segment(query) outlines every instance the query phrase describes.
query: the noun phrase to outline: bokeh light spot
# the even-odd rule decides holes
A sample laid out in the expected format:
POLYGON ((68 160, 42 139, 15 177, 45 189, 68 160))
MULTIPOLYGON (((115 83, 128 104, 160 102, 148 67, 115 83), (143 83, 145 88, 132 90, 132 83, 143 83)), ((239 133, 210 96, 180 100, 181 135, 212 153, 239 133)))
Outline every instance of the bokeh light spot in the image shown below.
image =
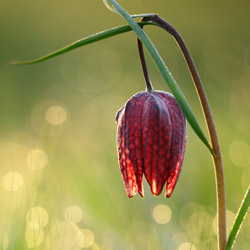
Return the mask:
POLYGON ((65 211, 64 216, 66 221, 69 222, 73 223, 77 223, 81 221, 83 216, 83 213, 80 207, 76 206, 71 206, 65 209, 65 211))
POLYGON ((179 250, 196 250, 196 247, 190 242, 185 242, 183 243, 182 243, 178 249, 179 250))
POLYGON ((47 225, 49 220, 49 216, 47 212, 44 208, 40 207, 32 207, 28 212, 26 218, 28 224, 30 228, 36 229, 38 230, 43 228, 47 225))
POLYGON ((55 125, 59 125, 65 122, 67 118, 67 112, 62 106, 54 105, 56 106, 52 106, 47 110, 46 115, 46 119, 50 124, 55 125))
POLYGON ((36 229, 28 227, 26 229, 26 236, 25 236, 28 249, 29 248, 33 248, 41 244, 44 238, 44 233, 42 229, 36 229))
POLYGON ((51 249, 70 250, 74 250, 79 249, 79 242, 80 244, 82 237, 83 239, 82 233, 79 227, 74 224, 67 222, 59 222, 57 223, 51 227, 47 237, 47 249, 51 249))
POLYGON ((48 162, 48 158, 47 153, 40 149, 34 149, 28 154, 27 159, 27 163, 29 167, 33 170, 41 170, 47 166, 48 162))
POLYGON ((91 230, 87 229, 82 229, 81 232, 82 232, 81 237, 79 242, 79 246, 82 248, 87 248, 93 245, 94 241, 94 234, 91 230))
POLYGON ((249 166, 250 162, 250 147, 246 142, 242 141, 235 141, 233 142, 232 142, 229 148, 229 154, 230 158, 235 165, 239 167, 245 167, 249 166))
POLYGON ((3 179, 3 185, 5 189, 11 192, 13 191, 14 192, 18 190, 22 187, 23 183, 23 178, 21 174, 15 171, 11 171, 6 174, 3 179))
POLYGON ((162 204, 155 206, 155 208, 153 210, 153 217, 157 223, 161 224, 165 224, 169 222, 171 218, 172 212, 170 208, 167 205, 162 204))

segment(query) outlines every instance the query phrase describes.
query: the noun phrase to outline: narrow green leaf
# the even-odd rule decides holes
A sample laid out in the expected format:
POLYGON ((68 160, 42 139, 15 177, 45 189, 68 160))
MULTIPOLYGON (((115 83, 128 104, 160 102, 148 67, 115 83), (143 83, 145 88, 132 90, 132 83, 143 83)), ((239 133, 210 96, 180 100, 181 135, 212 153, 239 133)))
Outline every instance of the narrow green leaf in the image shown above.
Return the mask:
POLYGON ((200 127, 184 96, 176 82, 166 66, 154 45, 151 41, 147 35, 142 29, 124 9, 114 0, 109 0, 110 2, 122 16, 128 23, 132 28, 146 48, 156 64, 172 92, 181 108, 187 119, 190 125, 194 131, 201 140, 208 148, 210 150, 211 154, 215 155, 208 141, 200 127))
POLYGON ((250 206, 250 185, 243 199, 240 207, 237 214, 235 219, 234 224, 230 233, 229 236, 226 247, 226 250, 230 250, 232 248, 236 238, 240 230, 241 225, 245 217, 246 216, 250 206))
MULTIPOLYGON (((79 40, 60 49, 56 51, 50 53, 42 57, 33 60, 23 61, 18 61, 10 62, 10 64, 32 64, 44 61, 51 58, 61 54, 65 53, 82 46, 86 45, 112 37, 116 35, 124 33, 132 30, 132 28, 128 25, 124 25, 122 26, 121 26, 106 30, 87 37, 79 40)), ((150 25, 154 25, 159 26, 158 24, 151 22, 138 22, 138 25, 141 26, 150 25)))

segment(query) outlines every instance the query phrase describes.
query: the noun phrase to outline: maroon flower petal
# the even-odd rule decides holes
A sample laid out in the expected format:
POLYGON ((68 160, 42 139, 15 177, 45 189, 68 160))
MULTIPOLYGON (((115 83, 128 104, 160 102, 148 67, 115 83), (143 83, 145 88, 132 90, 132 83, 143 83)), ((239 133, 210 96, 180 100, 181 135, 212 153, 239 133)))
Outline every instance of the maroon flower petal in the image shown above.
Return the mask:
POLYGON ((144 170, 145 176, 151 188, 151 192, 155 195, 159 195, 162 191, 164 185, 167 179, 168 173, 168 168, 170 157, 171 143, 171 139, 172 135, 171 130, 172 127, 169 113, 165 103, 158 97, 153 93, 147 98, 147 99, 144 105, 143 113, 142 126, 143 141, 144 155, 144 170))
POLYGON ((124 137, 124 147, 121 148, 121 158, 124 158, 124 162, 120 163, 120 167, 122 163, 124 167, 121 167, 122 173, 124 177, 124 180, 127 191, 129 197, 133 197, 138 190, 139 194, 143 197, 144 196, 143 187, 143 160, 142 139, 142 135, 141 131, 142 121, 141 123, 143 106, 146 98, 149 94, 146 92, 142 92, 137 94, 130 99, 126 104, 122 115, 124 120, 123 139, 124 137), (130 187, 131 179, 133 184, 135 179, 137 189, 133 188, 131 191, 131 185, 130 187))
POLYGON ((169 111, 172 122, 173 127, 172 128, 172 136, 171 151, 171 155, 169 167, 169 174, 168 174, 166 190, 165 196, 168 198, 170 197, 174 189, 180 173, 183 161, 185 151, 186 139, 186 130, 185 117, 178 104, 174 97, 170 94, 163 92, 158 92, 159 95, 166 101, 169 111))
POLYGON ((128 197, 132 198, 133 197, 134 197, 138 190, 136 179, 135 175, 127 156, 128 155, 125 144, 125 120, 124 109, 125 108, 121 109, 119 113, 117 113, 117 122, 118 126, 117 137, 117 141, 118 155, 120 168, 125 185, 128 197))

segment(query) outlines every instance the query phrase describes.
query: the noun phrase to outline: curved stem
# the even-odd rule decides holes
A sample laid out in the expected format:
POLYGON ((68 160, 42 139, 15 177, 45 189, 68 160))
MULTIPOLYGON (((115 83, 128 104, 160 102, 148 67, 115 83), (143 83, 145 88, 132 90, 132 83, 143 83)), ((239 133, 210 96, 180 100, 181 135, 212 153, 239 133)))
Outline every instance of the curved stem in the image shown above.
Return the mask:
POLYGON ((138 37, 137 36, 137 41, 139 54, 141 63, 144 76, 146 82, 147 90, 148 92, 152 92, 153 90, 153 89, 149 76, 147 68, 145 59, 143 50, 143 46, 142 43, 138 37))
POLYGON ((220 250, 224 250, 226 245, 226 200, 224 174, 222 158, 221 154, 220 147, 215 125, 211 111, 205 91, 200 77, 193 60, 191 55, 184 41, 178 32, 173 26, 163 19, 157 15, 150 16, 152 17, 147 16, 142 19, 144 21, 149 21, 156 22, 173 36, 180 48, 187 64, 190 72, 197 92, 199 97, 205 118, 208 129, 213 151, 214 151, 215 155, 213 158, 215 172, 217 199, 218 225, 218 245, 220 250))

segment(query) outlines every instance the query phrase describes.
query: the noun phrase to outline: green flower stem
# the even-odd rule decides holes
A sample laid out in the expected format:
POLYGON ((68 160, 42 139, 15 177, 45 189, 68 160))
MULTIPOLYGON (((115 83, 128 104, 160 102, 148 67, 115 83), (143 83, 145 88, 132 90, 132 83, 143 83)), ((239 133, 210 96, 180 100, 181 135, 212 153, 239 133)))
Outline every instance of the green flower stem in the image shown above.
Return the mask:
MULTIPOLYGON (((213 158, 215 172, 217 199, 218 223, 218 246, 220 250, 224 250, 226 246, 226 209, 224 172, 222 159, 219 142, 213 118, 203 85, 188 48, 179 34, 171 25, 157 15, 152 16, 154 17, 144 17, 143 20, 151 20, 151 19, 159 24, 174 36, 183 53, 185 59, 187 63, 200 100, 207 125, 212 146, 213 151, 216 155, 212 154, 213 158)), ((124 18, 128 22, 147 49, 155 62, 177 100, 185 115, 188 113, 190 108, 186 102, 184 97, 178 86, 165 65, 154 46, 146 34, 137 24, 129 14, 114 0, 109 0, 116 9, 124 18)))

